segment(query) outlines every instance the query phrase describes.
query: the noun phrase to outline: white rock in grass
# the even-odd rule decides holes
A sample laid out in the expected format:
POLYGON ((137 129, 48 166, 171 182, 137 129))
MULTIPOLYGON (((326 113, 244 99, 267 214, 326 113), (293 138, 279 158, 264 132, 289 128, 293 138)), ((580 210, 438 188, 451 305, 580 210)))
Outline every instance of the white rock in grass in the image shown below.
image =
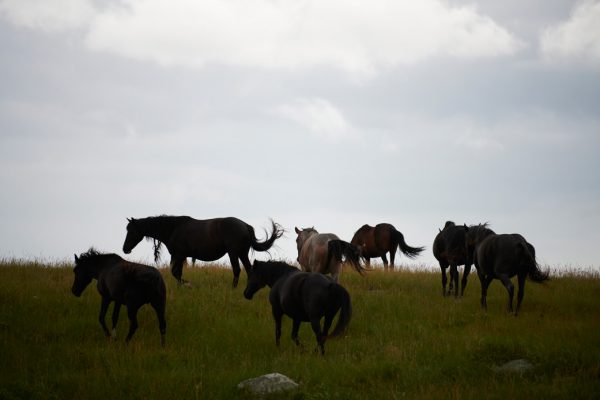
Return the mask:
POLYGON ((492 369, 496 372, 512 372, 521 373, 521 374, 530 370, 533 368, 533 365, 528 361, 524 359, 517 359, 508 362, 499 367, 493 367, 492 369))
POLYGON ((272 373, 261 376, 245 380, 241 382, 237 385, 238 389, 242 389, 247 390, 257 395, 264 395, 293 389, 299 386, 298 384, 286 376, 279 373, 272 373))

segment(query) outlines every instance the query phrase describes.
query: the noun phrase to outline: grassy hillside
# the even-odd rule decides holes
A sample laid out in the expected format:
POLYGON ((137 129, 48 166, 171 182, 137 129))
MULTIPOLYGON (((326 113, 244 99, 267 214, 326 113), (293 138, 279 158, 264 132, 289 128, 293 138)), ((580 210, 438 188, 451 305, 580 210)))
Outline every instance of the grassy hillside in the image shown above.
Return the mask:
POLYGON ((528 281, 521 315, 516 318, 506 313, 506 292, 498 280, 491 283, 487 314, 479 308, 479 281, 473 274, 464 299, 442 298, 439 273, 374 271, 363 278, 347 269, 340 279, 352 296, 354 314, 347 337, 326 343, 325 358, 314 353, 315 341, 309 324, 303 324, 299 335, 305 347, 297 348, 290 340, 291 321, 284 318, 281 348, 274 346, 274 327, 267 298, 268 288, 258 293, 251 302, 241 296, 246 282, 245 274, 236 290, 231 290, 231 270, 211 267, 185 268, 184 275, 194 286, 178 288, 167 270, 162 270, 168 287, 167 320, 167 347, 161 349, 156 319, 150 306, 143 307, 139 315, 140 327, 129 346, 122 343, 128 327, 126 312, 121 313, 117 342, 106 340, 97 321, 100 299, 93 284, 77 299, 70 292, 73 276, 70 266, 47 268, 42 265, 3 263, 0 267, 0 399, 105 399, 110 398, 155 399, 240 398, 235 384, 245 379, 271 372, 280 372, 302 384, 298 390, 283 397, 296 399, 493 398, 597 398, 600 393, 600 279, 564 275, 541 286, 528 281), (517 358, 527 358, 536 368, 522 375, 493 373, 492 367, 517 358))

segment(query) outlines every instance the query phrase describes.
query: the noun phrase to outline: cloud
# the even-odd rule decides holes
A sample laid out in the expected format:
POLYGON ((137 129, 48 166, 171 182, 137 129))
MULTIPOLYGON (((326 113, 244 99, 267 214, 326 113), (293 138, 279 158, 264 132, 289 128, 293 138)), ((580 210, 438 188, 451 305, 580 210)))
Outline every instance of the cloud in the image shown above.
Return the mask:
POLYGON ((310 133, 319 138, 334 142, 352 133, 350 125, 340 110, 339 110, 327 100, 320 98, 311 98, 309 99, 298 99, 291 103, 277 106, 273 110, 275 114, 288 119, 308 129, 310 133))
POLYGON ((0 0, 0 14, 10 21, 15 25, 49 32, 62 31, 81 27, 89 23, 95 12, 94 5, 88 0, 0 0))
POLYGON ((359 0, 155 0, 123 0, 95 10, 94 18, 88 18, 93 9, 89 1, 61 0, 63 7, 57 7, 56 2, 12 0, 4 0, 1 7, 13 23, 33 28, 69 29, 86 22, 88 30, 86 44, 92 49, 165 65, 200 67, 210 64, 278 69, 297 69, 319 67, 331 67, 355 74, 368 76, 385 67, 410 64, 434 57, 452 57, 466 59, 512 55, 523 47, 523 43, 499 24, 470 6, 452 6, 441 0, 400 1, 390 0, 373 0, 367 3, 359 0))
POLYGON ((545 57, 552 60, 561 59, 586 59, 600 65, 600 16, 600 1, 594 0, 587 0, 577 4, 573 9, 570 18, 563 22, 545 29, 542 33, 540 39, 542 52, 545 57))

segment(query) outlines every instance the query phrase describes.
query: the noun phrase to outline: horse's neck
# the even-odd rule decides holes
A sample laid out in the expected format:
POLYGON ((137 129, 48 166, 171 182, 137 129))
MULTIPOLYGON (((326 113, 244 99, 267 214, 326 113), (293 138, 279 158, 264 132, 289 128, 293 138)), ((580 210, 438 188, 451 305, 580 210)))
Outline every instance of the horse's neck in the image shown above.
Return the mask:
POLYGON ((174 219, 156 217, 152 217, 147 219, 141 224, 142 230, 144 235, 158 240, 164 243, 168 242, 171 235, 174 230, 181 222, 181 221, 174 219))
POLYGON ((90 270, 92 271, 92 276, 94 279, 98 279, 101 273, 105 270, 115 265, 115 264, 118 260, 117 259, 113 259, 113 257, 103 257, 103 259, 98 262, 95 263, 90 266, 90 270))
POLYGON ((296 268, 288 266, 284 266, 286 267, 280 267, 272 269, 267 279, 267 284, 270 288, 271 287, 280 279, 285 276, 296 271, 298 271, 296 268))

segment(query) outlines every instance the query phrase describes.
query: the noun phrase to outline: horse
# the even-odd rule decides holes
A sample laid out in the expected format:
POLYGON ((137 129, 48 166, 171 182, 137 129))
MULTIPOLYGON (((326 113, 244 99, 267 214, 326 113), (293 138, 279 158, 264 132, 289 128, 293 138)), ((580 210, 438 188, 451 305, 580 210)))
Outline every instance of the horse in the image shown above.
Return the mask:
POLYGON ((535 249, 521 234, 496 234, 487 228, 487 224, 469 227, 466 237, 467 247, 474 248, 473 258, 481 284, 481 307, 487 310, 487 291, 492 279, 500 279, 508 293, 508 311, 512 313, 513 309, 514 286, 510 279, 516 275, 518 280, 518 292, 516 309, 514 315, 518 315, 525 292, 525 282, 527 277, 537 283, 541 283, 549 279, 549 273, 541 271, 535 259, 535 249))
POLYGON ((388 260, 386 254, 390 253, 391 270, 394 271, 394 263, 396 250, 398 249, 409 258, 414 259, 426 248, 422 247, 412 247, 406 244, 403 234, 397 230, 394 226, 388 223, 381 223, 373 227, 367 224, 364 225, 355 232, 353 237, 351 243, 361 248, 361 254, 365 261, 367 267, 370 267, 370 258, 375 257, 381 257, 384 265, 384 269, 388 271, 388 260))
POLYGON ((228 254, 233 269, 233 288, 237 287, 240 273, 240 260, 247 273, 251 267, 248 255, 250 248, 256 251, 268 251, 277 239, 283 235, 284 230, 272 220, 272 233, 263 243, 257 240, 253 227, 239 219, 232 217, 199 220, 186 216, 167 216, 163 215, 138 219, 128 218, 127 233, 123 246, 124 253, 129 254, 136 245, 145 237, 154 239, 154 254, 156 263, 160 256, 160 246, 164 243, 171 256, 171 272, 180 285, 187 282, 182 279, 183 265, 187 257, 204 261, 214 261, 228 254))
POLYGON ((130 322, 129 331, 125 340, 128 344, 138 327, 137 314, 140 307, 148 303, 152 306, 156 313, 158 319, 161 336, 161 346, 165 346, 166 323, 165 319, 166 289, 164 281, 160 273, 156 268, 127 261, 116 254, 102 254, 91 248, 87 252, 83 253, 78 257, 75 253, 74 280, 71 291, 76 297, 80 297, 93 278, 97 280, 97 288, 102 298, 99 317, 99 321, 107 337, 116 338, 116 329, 121 305, 126 305, 130 322), (115 301, 112 317, 112 331, 109 333, 105 320, 109 305, 115 301))
POLYGON ((437 259, 441 269, 442 278, 443 296, 451 295, 455 286, 455 297, 459 296, 459 279, 458 266, 465 265, 461 282, 460 295, 463 297, 472 264, 472 250, 469 251, 466 246, 465 237, 468 229, 466 225, 457 225, 452 221, 447 221, 443 229, 439 231, 434 240, 432 248, 434 257, 437 259), (446 276, 446 270, 450 265, 450 283, 448 292, 446 292, 447 277, 446 276))
POLYGON ((318 273, 304 272, 283 262, 271 261, 264 262, 256 260, 251 271, 248 275, 248 280, 244 295, 246 299, 251 300, 256 292, 267 285, 271 288, 269 298, 275 323, 275 345, 280 346, 282 316, 285 314, 293 320, 291 339, 299 346, 298 332, 301 322, 310 322, 322 355, 324 355, 324 344, 327 339, 337 337, 346 332, 352 313, 351 299, 346 289, 328 277, 318 273), (329 330, 339 310, 339 319, 333 331, 330 335, 329 330), (324 323, 321 329, 321 321, 324 317, 324 323))
POLYGON ((360 264, 360 248, 350 243, 340 240, 337 235, 330 233, 321 234, 312 227, 301 230, 295 227, 295 231, 298 235, 296 240, 298 253, 297 260, 301 266, 303 271, 325 274, 330 273, 334 281, 338 282, 342 267, 342 261, 344 257, 361 275, 365 270, 360 264))

